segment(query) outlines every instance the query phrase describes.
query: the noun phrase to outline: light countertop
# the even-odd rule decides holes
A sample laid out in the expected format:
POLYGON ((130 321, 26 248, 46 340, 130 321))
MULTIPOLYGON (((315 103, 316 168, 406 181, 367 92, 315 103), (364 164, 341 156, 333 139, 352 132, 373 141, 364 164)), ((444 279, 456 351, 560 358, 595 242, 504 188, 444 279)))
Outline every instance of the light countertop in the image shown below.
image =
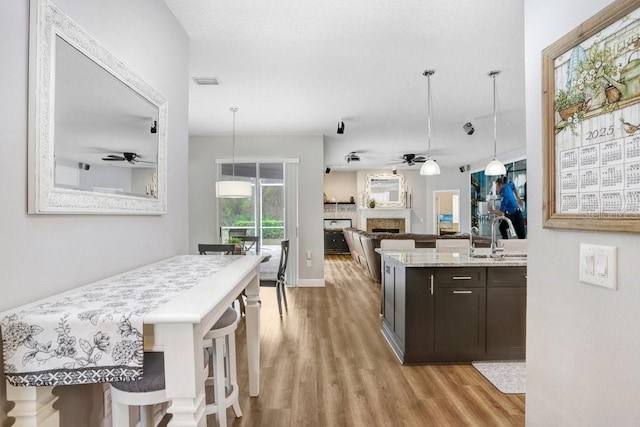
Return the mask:
MULTIPOLYGON (((384 257, 386 256, 401 263, 406 267, 485 267, 508 266, 527 266, 527 260, 526 256, 516 256, 524 254, 507 253, 506 256, 500 258, 474 257, 470 257, 467 251, 461 252, 439 252, 435 249, 431 248, 419 248, 408 250, 387 250, 375 249, 384 257)), ((488 253, 486 249, 484 253, 488 253)))

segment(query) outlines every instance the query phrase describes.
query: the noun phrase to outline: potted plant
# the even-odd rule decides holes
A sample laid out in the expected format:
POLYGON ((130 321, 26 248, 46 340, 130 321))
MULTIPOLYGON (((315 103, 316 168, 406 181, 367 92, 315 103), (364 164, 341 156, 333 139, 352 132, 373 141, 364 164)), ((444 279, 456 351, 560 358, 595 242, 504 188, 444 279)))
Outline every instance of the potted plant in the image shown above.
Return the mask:
POLYGON ((237 237, 232 237, 227 240, 227 243, 235 245, 235 249, 234 254, 241 255, 245 254, 244 253, 244 248, 243 243, 241 239, 237 237))
POLYGON ((568 120, 573 116, 589 109, 589 103, 585 101, 585 93, 581 91, 568 91, 564 89, 560 89, 556 95, 555 100, 555 109, 559 114, 562 120, 568 120))
POLYGON ((374 200, 376 199, 368 199, 368 204, 369 208, 375 208, 376 201, 374 200))

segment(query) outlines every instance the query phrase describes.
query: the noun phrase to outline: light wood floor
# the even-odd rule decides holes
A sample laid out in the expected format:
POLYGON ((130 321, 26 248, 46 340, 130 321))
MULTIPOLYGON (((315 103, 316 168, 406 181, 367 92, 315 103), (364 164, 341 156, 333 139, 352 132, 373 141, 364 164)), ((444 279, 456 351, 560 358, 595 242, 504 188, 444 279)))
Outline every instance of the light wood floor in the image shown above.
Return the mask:
MULTIPOLYGON (((238 328, 238 371, 243 418, 235 419, 230 408, 227 413, 232 426, 520 426, 524 425, 524 395, 503 395, 469 365, 402 366, 381 334, 380 301, 380 285, 374 282, 347 256, 328 256, 325 261, 325 288, 296 288, 287 290, 289 310, 279 318, 274 288, 261 288, 261 360, 260 397, 248 398, 245 330, 243 321, 238 328)), ((215 425, 211 416, 208 425, 215 425)))

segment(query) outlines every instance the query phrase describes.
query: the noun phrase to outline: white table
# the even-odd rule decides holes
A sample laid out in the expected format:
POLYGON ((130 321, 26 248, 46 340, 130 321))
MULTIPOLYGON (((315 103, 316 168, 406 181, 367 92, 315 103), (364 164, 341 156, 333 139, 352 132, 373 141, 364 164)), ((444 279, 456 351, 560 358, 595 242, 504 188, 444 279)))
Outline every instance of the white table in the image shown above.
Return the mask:
MULTIPOLYGON (((144 337, 145 349, 164 351, 167 397, 173 401, 168 411, 173 414, 170 425, 183 426, 206 426, 204 380, 202 342, 203 336, 212 326, 244 288, 247 298, 246 319, 249 383, 249 396, 259 395, 259 363, 260 357, 259 326, 260 322, 259 279, 259 267, 262 257, 248 255, 241 257, 219 271, 201 280, 194 286, 172 297, 170 301, 144 315, 144 337)), ((16 418, 15 426, 59 426, 58 412, 52 406, 57 398, 51 392, 54 387, 17 387, 7 384, 7 399, 16 403, 8 415, 16 418)))

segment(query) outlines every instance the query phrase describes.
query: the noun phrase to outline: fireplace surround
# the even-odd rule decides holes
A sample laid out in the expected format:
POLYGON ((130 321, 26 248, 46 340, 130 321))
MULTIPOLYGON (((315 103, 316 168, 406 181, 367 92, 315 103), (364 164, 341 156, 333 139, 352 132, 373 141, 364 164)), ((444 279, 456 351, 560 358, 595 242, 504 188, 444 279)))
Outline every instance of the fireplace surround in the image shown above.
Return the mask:
POLYGON ((367 209, 363 208, 359 210, 359 214, 358 229, 365 230, 372 232, 374 228, 376 229, 398 229, 400 233, 406 233, 411 232, 411 209, 397 208, 379 208, 367 209))

